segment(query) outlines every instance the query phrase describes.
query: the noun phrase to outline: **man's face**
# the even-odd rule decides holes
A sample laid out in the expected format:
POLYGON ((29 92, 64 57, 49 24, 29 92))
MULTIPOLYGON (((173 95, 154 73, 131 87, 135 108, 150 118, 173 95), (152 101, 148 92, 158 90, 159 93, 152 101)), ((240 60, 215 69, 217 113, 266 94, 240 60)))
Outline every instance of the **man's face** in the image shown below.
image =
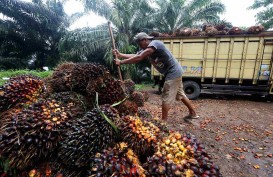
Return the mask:
POLYGON ((148 39, 143 39, 137 42, 140 48, 145 49, 146 49, 148 45, 147 40, 148 39))

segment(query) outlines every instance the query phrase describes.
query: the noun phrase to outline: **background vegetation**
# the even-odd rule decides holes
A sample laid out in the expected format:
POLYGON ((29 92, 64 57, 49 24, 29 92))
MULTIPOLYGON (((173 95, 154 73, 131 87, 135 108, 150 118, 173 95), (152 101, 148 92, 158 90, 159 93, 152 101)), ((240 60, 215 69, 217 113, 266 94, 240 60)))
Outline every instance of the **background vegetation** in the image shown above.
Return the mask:
POLYGON ((51 75, 53 71, 43 71, 27 70, 7 70, 5 71, 0 71, 0 85, 2 85, 6 82, 7 78, 9 78, 20 75, 26 74, 30 74, 41 77, 41 78, 45 78, 51 75))
MULTIPOLYGON (((32 3, 18 0, 6 0, 0 2, 0 13, 5 17, 0 19, 0 70, 19 69, 41 69, 44 65, 53 68, 59 63, 64 61, 83 62, 94 62, 102 64, 108 67, 113 74, 116 72, 111 51, 111 43, 107 23, 93 28, 81 28, 70 31, 69 26, 78 19, 91 11, 105 18, 111 22, 113 29, 117 48, 124 53, 136 53, 139 49, 132 39, 135 34, 142 31, 149 33, 153 31, 159 31, 162 33, 172 33, 183 27, 195 27, 199 28, 206 23, 214 24, 225 21, 218 16, 225 11, 225 6, 220 1, 214 0, 111 0, 110 3, 106 0, 80 0, 83 4, 85 9, 84 12, 69 15, 65 13, 64 7, 67 0, 32 0, 32 3)), ((146 61, 135 65, 126 65, 121 67, 125 78, 131 78, 137 82, 143 80, 150 78, 148 68, 150 68, 150 63, 146 61)), ((249 8, 254 9, 263 7, 266 9, 257 15, 257 20, 268 28, 272 27, 272 2, 265 0, 258 0, 249 8)))

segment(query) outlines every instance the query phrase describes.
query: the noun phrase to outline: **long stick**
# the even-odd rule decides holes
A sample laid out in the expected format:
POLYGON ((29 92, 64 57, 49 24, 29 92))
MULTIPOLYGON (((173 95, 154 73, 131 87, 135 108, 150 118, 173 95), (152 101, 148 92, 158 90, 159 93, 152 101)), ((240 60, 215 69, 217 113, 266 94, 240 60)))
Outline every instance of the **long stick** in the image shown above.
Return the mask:
MULTIPOLYGON (((109 31, 112 43, 112 47, 115 51, 116 48, 114 39, 112 29, 110 25, 111 24, 110 21, 108 21, 109 31)), ((122 77, 121 72, 120 66, 118 66, 118 72, 120 80, 123 81, 122 77)), ((115 59, 118 59, 117 55, 115 55, 115 59)))

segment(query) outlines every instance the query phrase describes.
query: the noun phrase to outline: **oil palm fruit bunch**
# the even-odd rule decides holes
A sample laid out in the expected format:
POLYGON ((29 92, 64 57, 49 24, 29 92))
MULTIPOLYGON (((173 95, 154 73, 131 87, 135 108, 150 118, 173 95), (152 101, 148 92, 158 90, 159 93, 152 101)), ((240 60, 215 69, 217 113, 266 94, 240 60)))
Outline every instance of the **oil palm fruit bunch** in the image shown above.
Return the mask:
POLYGON ((157 142, 159 133, 160 131, 158 127, 151 123, 146 121, 141 121, 141 119, 137 116, 124 116, 119 123, 119 127, 121 134, 122 140, 127 143, 129 147, 133 149, 136 154, 144 158, 148 156, 153 154, 155 150, 155 146, 157 142))
POLYGON ((190 36, 192 32, 191 28, 182 28, 184 29, 180 30, 180 35, 183 36, 190 36))
POLYGON ((209 27, 213 27, 213 25, 212 24, 204 23, 201 28, 202 28, 202 31, 207 31, 205 30, 209 27))
POLYGON ((194 177, 194 172, 188 167, 190 167, 188 162, 194 158, 194 151, 191 146, 186 146, 182 139, 182 135, 178 133, 172 133, 167 137, 163 138, 162 141, 158 142, 157 147, 157 151, 150 159, 149 157, 147 161, 144 165, 144 167, 147 171, 150 176, 183 176, 194 177))
POLYGON ((16 114, 22 111, 23 107, 21 105, 17 105, 19 106, 16 106, 1 113, 0 116, 0 127, 2 127, 3 123, 10 120, 10 116, 11 117, 14 115, 12 114, 16 114))
POLYGON ((127 95, 131 95, 135 90, 135 83, 130 79, 126 79, 128 80, 124 80, 125 91, 127 95))
POLYGON ((126 100, 115 108, 118 110, 120 116, 121 115, 135 115, 137 113, 138 109, 138 107, 136 103, 135 102, 128 100, 126 100))
POLYGON ((87 98, 82 95, 75 92, 59 92, 48 95, 50 96, 48 97, 51 98, 61 103, 64 108, 65 106, 67 110, 69 110, 70 117, 77 118, 84 116, 85 112, 87 112, 87 110, 90 110, 91 106, 90 102, 87 98))
POLYGON ((71 118, 66 112, 65 107, 61 107, 59 103, 55 100, 49 99, 45 100, 41 99, 36 102, 30 105, 26 108, 22 109, 22 111, 13 113, 10 117, 4 118, 5 120, 0 128, 0 155, 8 159, 10 166, 15 168, 22 169, 33 164, 38 160, 43 158, 51 154, 55 149, 57 147, 58 143, 63 137, 64 132, 67 128, 67 121, 71 118))
POLYGON ((89 81, 95 80, 97 78, 104 76, 105 74, 109 74, 109 72, 104 66, 95 64, 96 63, 65 63, 58 66, 53 73, 51 77, 48 81, 53 91, 56 92, 74 91, 85 95, 86 93, 86 85, 87 87, 89 81))
POLYGON ((218 30, 216 28, 212 27, 207 27, 205 31, 208 36, 213 36, 218 34, 218 30))
POLYGON ((85 114, 84 117, 74 120, 71 126, 71 130, 67 132, 67 136, 61 143, 59 150, 59 155, 61 162, 68 166, 75 167, 83 167, 88 166, 91 158, 98 152, 102 149, 110 147, 114 142, 117 138, 117 129, 114 125, 115 120, 118 119, 118 115, 115 109, 108 105, 103 105, 93 109, 85 114))
POLYGON ((69 177, 82 176, 83 174, 83 172, 78 169, 70 169, 66 167, 62 164, 57 162, 58 161, 53 160, 51 163, 51 161, 47 162, 43 162, 39 164, 36 165, 29 170, 28 169, 27 176, 25 177, 69 177))
POLYGON ((218 31, 218 35, 227 35, 229 33, 229 29, 228 28, 224 28, 223 30, 218 31))
POLYGON ((19 173, 15 168, 10 168, 8 164, 8 160, 6 159, 4 159, 0 157, 0 176, 3 177, 15 177, 19 176, 18 172, 19 173))
POLYGON ((146 171, 146 176, 151 177, 155 177, 153 176, 160 177, 158 176, 167 177, 196 177, 193 171, 183 164, 176 164, 172 161, 169 160, 164 156, 160 153, 158 152, 150 158, 148 158, 147 162, 143 164, 143 167, 146 171))
POLYGON ((144 107, 139 107, 137 113, 137 114, 141 119, 142 117, 142 121, 143 120, 149 121, 152 117, 151 113, 144 107))
POLYGON ((140 107, 144 106, 144 100, 145 102, 143 94, 141 92, 135 91, 130 95, 129 100, 130 100, 136 103, 137 106, 140 107))
POLYGON ((191 36, 198 36, 200 32, 200 30, 195 28, 193 28, 191 32, 191 36))
POLYGON ((194 150, 194 159, 190 159, 188 162, 188 166, 190 166, 190 169, 193 170, 195 175, 204 177, 203 176, 207 177, 211 176, 222 177, 219 167, 212 162, 210 157, 208 153, 206 153, 204 145, 200 144, 193 135, 187 133, 183 135, 183 138, 182 138, 186 145, 188 146, 190 145, 194 150))
POLYGON ((214 27, 219 31, 223 31, 226 27, 227 26, 223 23, 218 23, 220 24, 216 24, 214 27))
POLYGON ((144 101, 148 101, 149 97, 149 93, 146 91, 139 91, 143 94, 144 98, 144 101))
POLYGON ((159 143, 158 142, 157 151, 162 153, 163 156, 166 156, 166 160, 170 160, 177 164, 194 157, 194 149, 189 145, 183 141, 183 138, 181 134, 179 133, 172 133, 167 137, 163 138, 163 141, 159 143))
POLYGON ((126 97, 124 88, 123 83, 119 80, 117 80, 110 75, 104 75, 106 76, 100 79, 98 77, 95 81, 95 79, 89 82, 86 89, 88 94, 90 97, 91 98, 95 98, 96 92, 98 93, 100 99, 99 102, 100 105, 107 104, 112 104, 118 102, 122 100, 126 97))
POLYGON ((243 30, 238 27, 232 27, 229 31, 228 33, 231 35, 236 35, 244 33, 243 32, 243 30))
POLYGON ((2 86, 0 88, 0 111, 2 111, 7 109, 19 103, 24 103, 29 104, 35 101, 44 91, 45 87, 44 83, 39 77, 30 75, 22 75, 14 77, 13 77, 9 79, 9 81, 2 86))
POLYGON ((176 30, 174 35, 177 36, 190 36, 192 31, 191 32, 191 28, 180 28, 182 29, 178 29, 176 30))
POLYGON ((113 148, 110 148, 106 150, 105 151, 104 149, 102 153, 97 153, 93 161, 92 168, 89 173, 90 177, 141 177, 145 177, 144 170, 141 166, 137 156, 134 153, 132 149, 128 148, 127 144, 123 142, 118 144, 113 148))
POLYGON ((79 93, 85 94, 86 92, 86 86, 87 86, 89 82, 91 82, 98 78, 106 76, 110 76, 109 71, 105 66, 96 64, 94 63, 77 63, 75 68, 73 69, 72 74, 72 87, 73 91, 77 91, 79 93))
POLYGON ((160 36, 160 33, 156 31, 154 31, 150 33, 149 36, 158 37, 160 36))
POLYGON ((253 26, 249 27, 248 32, 250 34, 257 34, 263 31, 264 31, 264 27, 261 25, 257 25, 259 26, 253 26))
POLYGON ((139 118, 140 117, 142 121, 148 121, 152 123, 157 127, 160 129, 159 136, 161 138, 166 137, 164 136, 169 136, 170 130, 167 126, 167 125, 168 124, 157 117, 153 117, 151 114, 151 117, 140 116, 139 114, 139 118))
POLYGON ((212 163, 208 155, 204 150, 204 146, 197 142, 196 138, 192 135, 188 133, 182 134, 176 132, 171 134, 167 137, 163 138, 162 142, 159 142, 157 146, 157 151, 150 159, 149 157, 148 161, 142 166, 147 170, 148 174, 153 175, 178 176, 196 176, 200 177, 207 176, 205 177, 212 176, 221 177, 221 175, 218 167, 212 163), (157 164, 158 168, 154 168, 157 164))
POLYGON ((75 68, 76 70, 76 64, 71 62, 67 62, 69 63, 64 63, 57 66, 54 71, 51 77, 48 77, 46 80, 47 85, 51 88, 52 92, 60 92, 71 91, 72 89, 73 84, 72 81, 72 73, 75 68))

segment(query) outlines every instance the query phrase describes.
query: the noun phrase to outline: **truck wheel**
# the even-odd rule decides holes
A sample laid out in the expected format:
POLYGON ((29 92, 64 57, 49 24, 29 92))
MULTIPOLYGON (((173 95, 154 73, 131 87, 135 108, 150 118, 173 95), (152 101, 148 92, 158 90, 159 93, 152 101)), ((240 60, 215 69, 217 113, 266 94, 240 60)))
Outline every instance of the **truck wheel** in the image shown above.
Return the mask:
POLYGON ((184 83, 183 81, 183 86, 185 94, 186 94, 189 99, 197 99, 199 96, 201 91, 200 88, 199 84, 195 83, 197 82, 191 81, 185 81, 184 83))

